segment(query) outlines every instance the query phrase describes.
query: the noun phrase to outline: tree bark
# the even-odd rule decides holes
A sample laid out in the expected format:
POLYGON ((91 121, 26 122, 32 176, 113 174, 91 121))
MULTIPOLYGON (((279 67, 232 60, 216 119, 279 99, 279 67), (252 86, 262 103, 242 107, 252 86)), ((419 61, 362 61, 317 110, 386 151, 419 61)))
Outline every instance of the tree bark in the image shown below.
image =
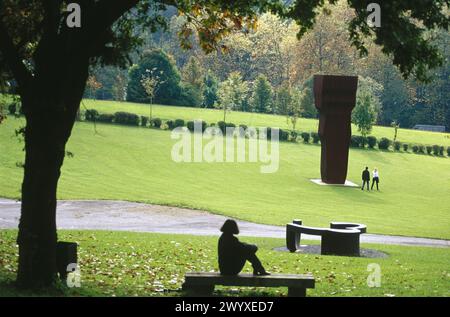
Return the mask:
POLYGON ((65 146, 73 126, 75 115, 70 116, 64 111, 57 111, 58 107, 46 104, 44 109, 41 105, 33 104, 34 109, 43 108, 42 112, 35 111, 26 116, 27 121, 25 131, 25 157, 24 176, 22 186, 22 194, 21 215, 17 242, 19 246, 19 262, 17 279, 18 285, 25 288, 46 286, 51 285, 56 276, 56 244, 57 240, 56 223, 56 201, 57 185, 60 175, 60 171, 65 155, 65 146))

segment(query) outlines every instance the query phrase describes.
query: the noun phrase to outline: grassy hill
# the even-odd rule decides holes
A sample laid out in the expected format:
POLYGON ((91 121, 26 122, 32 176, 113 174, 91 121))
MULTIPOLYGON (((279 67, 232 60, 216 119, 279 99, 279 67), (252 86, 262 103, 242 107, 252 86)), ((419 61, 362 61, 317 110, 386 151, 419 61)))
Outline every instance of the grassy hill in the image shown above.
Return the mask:
MULTIPOLYGON (((181 119, 185 120, 202 119, 209 123, 213 123, 223 120, 223 112, 219 110, 187 107, 181 107, 161 105, 153 105, 153 118, 159 117, 164 120, 171 119, 181 119)), ((237 124, 245 124, 248 126, 278 127, 284 129, 292 129, 291 125, 287 123, 285 116, 243 112, 231 112, 227 114, 227 121, 237 124)), ((123 102, 94 100, 84 100, 81 109, 90 108, 96 109, 101 113, 113 113, 119 111, 125 111, 134 113, 145 116, 149 116, 149 105, 143 104, 123 102)), ((410 129, 399 129, 397 140, 406 143, 417 143, 422 144, 450 146, 450 134, 414 130, 410 129)), ((297 125, 297 130, 309 132, 317 131, 318 125, 318 120, 312 119, 300 119, 297 125)), ((390 127, 374 126, 372 135, 378 138, 386 137, 392 140, 394 136, 394 129, 390 127)), ((358 134, 357 127, 352 127, 353 134, 358 134)))
MULTIPOLYGON (((66 158, 58 192, 58 199, 115 199, 181 206, 203 209, 237 218, 263 223, 282 225, 296 218, 302 218, 305 224, 313 226, 327 226, 330 221, 353 221, 367 224, 369 232, 389 234, 433 237, 450 239, 450 159, 447 157, 351 149, 348 178, 359 184, 361 171, 364 166, 379 167, 381 192, 363 192, 359 189, 317 186, 308 179, 319 177, 320 146, 288 143, 280 143, 280 168, 276 174, 260 174, 260 163, 176 163, 171 160, 171 148, 176 141, 170 138, 170 131, 114 125, 97 124, 95 131, 93 123, 77 122, 67 148, 76 155, 72 158, 66 158)), ((24 124, 23 120, 9 117, 0 127, 0 196, 18 198, 23 171, 15 163, 23 160, 22 144, 14 137, 14 130, 24 124)))

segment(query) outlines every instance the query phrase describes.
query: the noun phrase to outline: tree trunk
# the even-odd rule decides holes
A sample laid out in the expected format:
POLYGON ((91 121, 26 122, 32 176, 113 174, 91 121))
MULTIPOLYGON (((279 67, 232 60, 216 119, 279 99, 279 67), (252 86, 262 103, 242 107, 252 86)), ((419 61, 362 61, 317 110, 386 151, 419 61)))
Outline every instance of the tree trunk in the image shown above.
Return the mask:
MULTIPOLYGON (((22 193, 21 216, 17 241, 19 245, 19 263, 17 281, 20 286, 25 288, 47 286, 53 282, 56 275, 56 244, 57 240, 56 225, 56 195, 58 182, 65 152, 65 146, 73 124, 64 127, 66 120, 63 119, 62 114, 55 111, 56 107, 50 107, 45 110, 28 115, 25 133, 25 157, 24 176, 22 186, 22 193)), ((32 105, 36 108, 40 105, 32 105)))

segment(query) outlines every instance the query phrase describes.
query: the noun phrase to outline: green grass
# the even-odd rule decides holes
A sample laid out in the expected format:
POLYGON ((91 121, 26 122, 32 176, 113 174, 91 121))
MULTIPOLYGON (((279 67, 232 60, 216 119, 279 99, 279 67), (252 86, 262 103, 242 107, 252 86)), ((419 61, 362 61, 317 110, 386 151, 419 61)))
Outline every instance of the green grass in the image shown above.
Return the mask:
MULTIPOLYGON (((215 109, 207 109, 187 107, 181 107, 161 105, 153 105, 153 118, 159 117, 164 120, 173 119, 181 119, 186 120, 202 119, 209 123, 214 123, 223 120, 223 112, 215 109)), ((237 124, 245 124, 249 126, 278 127, 284 129, 292 129, 291 124, 287 125, 286 116, 241 112, 231 112, 227 114, 227 121, 237 124)), ((81 109, 90 108, 96 109, 101 113, 113 113, 119 111, 125 111, 135 113, 140 115, 149 116, 149 105, 134 103, 96 100, 84 100, 81 109)), ((402 142, 414 144, 422 144, 450 146, 450 134, 422 131, 407 129, 399 129, 397 140, 402 142)), ((318 125, 318 121, 313 119, 300 119, 297 125, 297 130, 308 132, 317 131, 318 125)), ((394 129, 390 127, 374 126, 372 135, 378 138, 386 137, 392 140, 394 136, 394 129)), ((353 124, 352 130, 354 134, 358 134, 357 129, 353 124)))
MULTIPOLYGON (((16 230, 0 230, 0 296, 32 296, 36 295, 81 296, 181 296, 180 288, 186 271, 217 271, 217 237, 203 237, 182 235, 97 231, 60 231, 59 240, 75 241, 80 245, 78 250, 81 275, 81 288, 69 289, 62 287, 57 291, 35 293, 31 292, 21 292, 12 287, 17 265, 17 248, 15 244, 16 230)), ((241 238, 242 241, 256 243, 259 247, 258 255, 267 269, 273 273, 292 273, 301 274, 312 273, 316 280, 316 288, 308 291, 308 296, 450 296, 449 288, 450 274, 448 264, 450 260, 450 253, 448 249, 376 245, 363 245, 389 254, 389 258, 363 258, 297 254, 274 251, 273 248, 283 246, 284 241, 280 239, 241 238), (366 281, 369 273, 366 266, 371 263, 377 263, 381 269, 381 288, 369 288, 366 281)), ((228 288, 218 287, 215 295, 234 296, 257 295, 286 296, 287 288, 228 288)), ((252 272, 248 263, 243 271, 252 272)))
MULTIPOLYGON (((202 209, 236 218, 262 223, 282 225, 296 218, 302 219, 307 226, 327 226, 330 221, 343 221, 360 222, 366 224, 370 233, 431 237, 450 239, 450 159, 415 154, 351 149, 350 154, 348 179, 359 184, 363 166, 379 167, 381 192, 365 192, 352 188, 326 187, 315 185, 308 179, 319 178, 320 146, 288 143, 280 143, 280 169, 274 174, 260 174, 260 163, 176 163, 171 160, 171 149, 176 140, 171 140, 169 131, 113 125, 96 124, 97 134, 92 123, 77 122, 67 147, 75 156, 65 160, 58 190, 58 199, 107 199, 137 201, 202 209)), ((0 127, 0 196, 18 199, 23 170, 15 166, 17 162, 23 161, 22 145, 14 136, 14 130, 24 123, 22 119, 9 118, 0 127)))

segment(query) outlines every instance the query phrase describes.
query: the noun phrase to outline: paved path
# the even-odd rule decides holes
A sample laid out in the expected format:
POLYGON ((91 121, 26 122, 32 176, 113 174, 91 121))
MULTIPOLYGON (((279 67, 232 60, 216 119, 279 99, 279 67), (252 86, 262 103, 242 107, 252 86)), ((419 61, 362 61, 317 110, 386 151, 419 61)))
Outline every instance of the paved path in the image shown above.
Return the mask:
MULTIPOLYGON (((182 208, 118 201, 101 201, 58 201, 57 224, 59 229, 79 229, 110 230, 183 234, 206 235, 218 235, 220 227, 227 218, 223 216, 212 214, 207 212, 182 208)), ((361 242, 370 243, 440 247, 450 247, 450 240, 445 240, 411 237, 368 234, 362 234, 361 242)), ((238 221, 242 236, 285 238, 285 228, 281 226, 262 225, 244 221, 238 221)), ((17 228, 20 212, 20 202, 0 198, 0 229, 11 228, 17 228)), ((302 235, 303 239, 318 240, 317 236, 302 235)))

